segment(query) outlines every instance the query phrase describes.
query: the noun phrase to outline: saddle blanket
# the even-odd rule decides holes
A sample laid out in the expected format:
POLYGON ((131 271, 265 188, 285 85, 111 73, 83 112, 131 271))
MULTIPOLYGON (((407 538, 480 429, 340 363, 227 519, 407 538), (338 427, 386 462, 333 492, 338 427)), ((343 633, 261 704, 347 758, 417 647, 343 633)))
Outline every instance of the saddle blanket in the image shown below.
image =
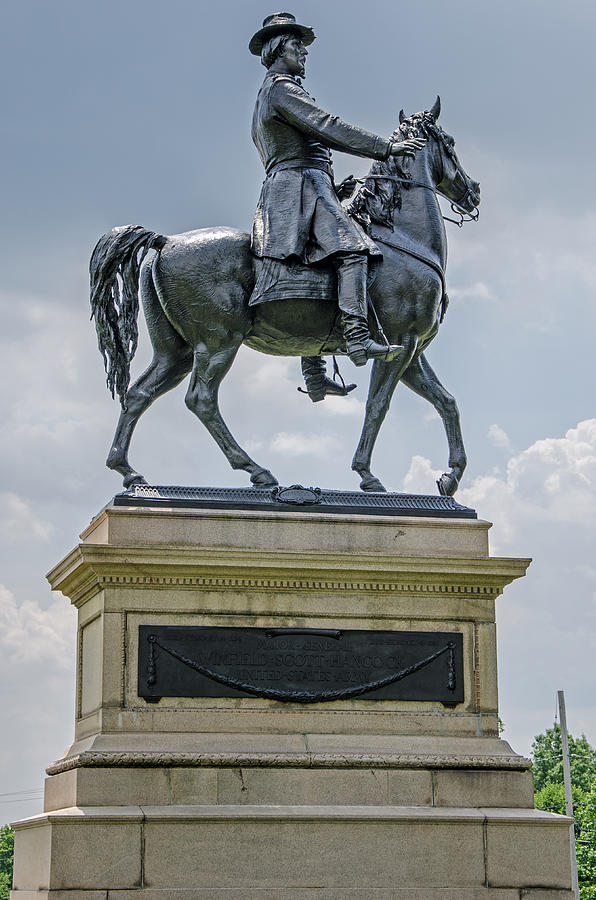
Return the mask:
POLYGON ((255 306, 272 300, 289 299, 304 299, 337 301, 337 278, 335 270, 332 266, 323 264, 306 266, 297 261, 285 262, 270 258, 255 258, 255 267, 257 276, 254 288, 249 301, 249 306, 255 306))

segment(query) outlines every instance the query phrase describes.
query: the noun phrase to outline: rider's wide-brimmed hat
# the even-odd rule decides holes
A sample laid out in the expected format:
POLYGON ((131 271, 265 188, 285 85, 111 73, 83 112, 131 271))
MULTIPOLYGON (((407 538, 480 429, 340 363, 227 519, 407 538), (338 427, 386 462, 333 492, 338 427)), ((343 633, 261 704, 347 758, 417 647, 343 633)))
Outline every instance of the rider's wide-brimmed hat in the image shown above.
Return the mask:
POLYGON ((249 43, 249 49, 252 54, 259 56, 266 41, 279 34, 288 32, 297 34, 305 45, 311 44, 315 39, 315 35, 314 31, 311 27, 298 24, 295 17, 291 14, 286 12, 280 12, 268 16, 264 19, 262 28, 254 34, 249 43))

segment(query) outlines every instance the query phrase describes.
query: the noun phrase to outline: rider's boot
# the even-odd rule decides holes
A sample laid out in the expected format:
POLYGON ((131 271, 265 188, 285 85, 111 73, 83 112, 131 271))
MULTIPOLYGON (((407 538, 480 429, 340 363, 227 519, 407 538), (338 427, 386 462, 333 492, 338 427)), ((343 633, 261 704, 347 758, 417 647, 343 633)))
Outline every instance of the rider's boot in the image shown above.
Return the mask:
POLYGON ((367 279, 367 255, 358 253, 338 254, 337 261, 338 293, 338 303, 341 313, 341 324, 346 343, 346 352, 353 363, 357 366, 364 366, 369 359, 392 360, 403 350, 402 346, 376 343, 371 337, 368 324, 367 279))
POLYGON ((343 379, 341 384, 334 381, 326 376, 326 363, 323 357, 315 356, 313 357, 302 357, 301 362, 301 366, 306 386, 306 392, 314 403, 323 400, 326 395, 346 396, 358 386, 355 384, 344 385, 343 379))

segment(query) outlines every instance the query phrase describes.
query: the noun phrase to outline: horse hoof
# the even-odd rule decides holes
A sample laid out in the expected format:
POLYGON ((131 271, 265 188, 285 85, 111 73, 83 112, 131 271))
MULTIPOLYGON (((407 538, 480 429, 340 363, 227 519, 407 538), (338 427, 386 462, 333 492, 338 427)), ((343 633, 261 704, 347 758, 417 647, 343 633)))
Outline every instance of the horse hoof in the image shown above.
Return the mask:
POLYGON ((138 484, 147 484, 146 480, 141 474, 135 473, 128 476, 123 479, 123 484, 124 488, 128 490, 131 487, 138 484))
POLYGON ((382 483, 375 476, 371 476, 367 478, 363 478, 360 485, 361 490, 367 492, 386 492, 386 489, 382 483))
POLYGON ((456 476, 450 473, 443 473, 437 481, 437 487, 441 496, 453 496, 457 490, 459 485, 459 481, 456 476))
POLYGON ((274 477, 270 471, 263 468, 261 468, 252 474, 250 480, 256 486, 261 486, 272 487, 279 484, 278 480, 274 477))

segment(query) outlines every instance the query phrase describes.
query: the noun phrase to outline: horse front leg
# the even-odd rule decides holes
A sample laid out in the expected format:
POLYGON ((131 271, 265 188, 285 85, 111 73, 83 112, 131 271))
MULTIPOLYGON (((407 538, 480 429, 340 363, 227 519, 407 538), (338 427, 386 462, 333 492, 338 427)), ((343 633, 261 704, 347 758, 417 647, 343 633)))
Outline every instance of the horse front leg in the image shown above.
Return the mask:
POLYGON ((403 382, 417 394, 432 403, 443 421, 449 448, 449 456, 448 463, 450 471, 443 473, 437 482, 439 493, 445 496, 452 496, 456 492, 467 464, 467 460, 463 442, 459 413, 456 401, 443 386, 422 353, 403 374, 403 382))
POLYGON ((243 337, 239 336, 233 343, 226 346, 221 343, 217 346, 201 343, 195 348, 192 374, 185 401, 187 405, 198 417, 215 440, 233 468, 247 470, 253 484, 260 486, 273 486, 279 483, 268 469, 261 467, 240 447, 227 427, 221 415, 218 404, 218 393, 220 384, 231 365, 236 355, 243 337))
POLYGON ((386 491, 386 489, 377 477, 372 474, 370 467, 373 449, 381 426, 388 411, 393 394, 400 379, 410 363, 417 349, 418 339, 416 335, 407 335, 404 341, 404 350, 397 359, 388 363, 378 360, 374 362, 371 377, 364 421, 359 443, 352 461, 352 469, 360 474, 361 478, 360 488, 364 491, 386 491))

